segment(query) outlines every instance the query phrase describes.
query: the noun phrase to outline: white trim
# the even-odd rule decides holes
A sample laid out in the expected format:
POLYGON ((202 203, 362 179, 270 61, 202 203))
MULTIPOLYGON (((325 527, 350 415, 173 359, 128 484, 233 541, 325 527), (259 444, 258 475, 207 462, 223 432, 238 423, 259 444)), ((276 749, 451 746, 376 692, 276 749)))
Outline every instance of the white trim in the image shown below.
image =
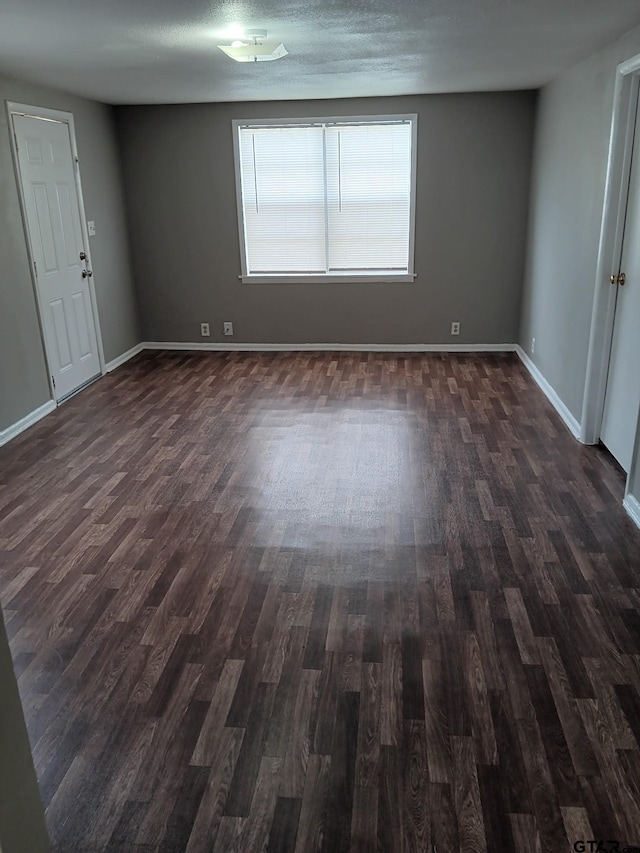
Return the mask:
POLYGON ((0 447, 6 444, 27 429, 52 412, 56 409, 56 404, 54 400, 50 400, 45 403, 15 423, 0 432, 0 447))
POLYGON ((626 76, 630 74, 634 74, 640 71, 640 53, 619 64, 618 69, 619 74, 626 76))
POLYGON ((314 124, 342 124, 383 123, 407 123, 416 119, 418 113, 379 114, 355 115, 350 114, 327 116, 308 116, 277 118, 233 119, 232 123, 234 127, 264 127, 271 128, 293 126, 306 126, 314 124))
MULTIPOLYGON (((87 256, 86 264, 89 269, 93 269, 90 244, 86 221, 86 214, 81 179, 75 127, 73 114, 69 112, 19 103, 6 100, 6 108, 10 131, 10 141, 19 196, 33 288, 35 293, 41 332, 41 337, 46 360, 50 388, 53 398, 57 399, 55 387, 52 382, 40 309, 40 294, 35 275, 34 257, 26 212, 13 116, 18 115, 54 121, 68 125, 69 135, 72 155, 78 167, 73 170, 78 201, 80 224, 84 250, 87 256)), ((95 274, 88 281, 88 286, 97 342, 100 376, 105 374, 105 360, 99 315, 97 305, 95 274)))
POLYGON ((632 495, 628 493, 623 502, 623 506, 629 516, 640 529, 640 502, 632 495))
POLYGON ((190 342, 145 342, 141 347, 150 350, 237 352, 258 352, 262 351, 285 352, 334 351, 357 352, 383 352, 396 353, 400 352, 415 353, 426 352, 453 353, 516 352, 516 344, 355 344, 333 343, 239 343, 235 344, 190 342))
POLYGON ((610 285, 610 276, 620 272, 624 228, 634 140, 640 59, 640 54, 620 64, 616 73, 612 121, 608 154, 606 184, 599 244, 583 405, 581 418, 582 422, 580 440, 588 445, 599 442, 602 421, 615 314, 617 288, 610 285))
POLYGON ((238 234, 240 257, 240 277, 241 279, 247 275, 246 250, 246 234, 244 222, 241 169, 240 144, 240 126, 238 120, 232 120, 232 141, 234 160, 235 183, 236 193, 236 209, 238 224, 238 234))
POLYGON ((239 278, 243 284, 275 284, 279 285, 286 284, 339 284, 343 285, 381 283, 397 284, 402 283, 413 283, 417 278, 417 274, 412 272, 398 274, 369 272, 371 273, 357 273, 341 275, 332 273, 319 275, 310 274, 306 275, 280 273, 274 274, 256 274, 240 275, 239 278))
POLYGON ((114 359, 105 364, 105 373, 109 373, 111 372, 141 352, 145 349, 145 343, 139 343, 114 359))
POLYGON ((9 114, 15 113, 27 117, 44 119, 60 123, 68 123, 72 114, 68 112, 49 108, 9 101, 6 102, 9 114))
POLYGON ((524 365, 536 383, 556 410, 572 434, 576 439, 581 440, 581 431, 580 424, 563 402, 555 390, 544 377, 537 367, 525 352, 519 344, 515 350, 524 365))

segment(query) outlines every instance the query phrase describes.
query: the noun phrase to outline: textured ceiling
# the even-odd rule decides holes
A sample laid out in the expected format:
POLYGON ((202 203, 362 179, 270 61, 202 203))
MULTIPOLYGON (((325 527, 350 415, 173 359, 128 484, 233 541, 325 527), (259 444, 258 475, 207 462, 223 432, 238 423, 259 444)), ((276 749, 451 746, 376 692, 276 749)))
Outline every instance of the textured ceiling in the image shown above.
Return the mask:
POLYGON ((512 89, 538 87, 581 58, 640 23, 639 0, 286 0, 48 0, 0 0, 0 71, 114 104, 297 99, 512 89), (285 43, 290 56, 271 63, 237 64, 216 48, 231 25, 264 29, 285 43))

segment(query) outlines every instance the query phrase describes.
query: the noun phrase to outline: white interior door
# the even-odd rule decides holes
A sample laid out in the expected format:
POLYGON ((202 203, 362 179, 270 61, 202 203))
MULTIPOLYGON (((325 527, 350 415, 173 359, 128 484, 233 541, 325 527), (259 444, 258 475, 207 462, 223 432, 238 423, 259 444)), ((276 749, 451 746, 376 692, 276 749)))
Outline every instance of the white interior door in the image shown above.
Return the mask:
POLYGON ((27 225, 36 269, 37 290, 47 357, 56 399, 61 400, 101 373, 96 333, 89 286, 89 273, 81 256, 84 252, 75 169, 68 122, 44 120, 27 116, 13 115, 27 225))
POLYGON ((640 406, 640 145, 637 122, 636 138, 630 180, 627 213, 625 224, 621 267, 626 279, 625 284, 615 284, 617 291, 614 326, 601 432, 601 440, 628 474, 630 469, 640 406))

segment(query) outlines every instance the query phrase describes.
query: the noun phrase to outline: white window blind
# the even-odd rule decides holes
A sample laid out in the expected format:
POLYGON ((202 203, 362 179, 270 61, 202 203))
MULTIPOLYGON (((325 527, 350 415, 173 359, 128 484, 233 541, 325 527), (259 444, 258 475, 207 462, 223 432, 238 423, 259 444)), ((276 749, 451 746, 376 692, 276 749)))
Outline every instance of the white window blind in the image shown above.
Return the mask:
POLYGON ((240 184, 239 201, 243 243, 243 278, 272 280, 279 275, 287 280, 341 279, 355 277, 398 279, 413 278, 413 222, 415 175, 415 117, 395 117, 382 119, 312 120, 305 122, 282 121, 266 125, 236 122, 236 152, 240 184))

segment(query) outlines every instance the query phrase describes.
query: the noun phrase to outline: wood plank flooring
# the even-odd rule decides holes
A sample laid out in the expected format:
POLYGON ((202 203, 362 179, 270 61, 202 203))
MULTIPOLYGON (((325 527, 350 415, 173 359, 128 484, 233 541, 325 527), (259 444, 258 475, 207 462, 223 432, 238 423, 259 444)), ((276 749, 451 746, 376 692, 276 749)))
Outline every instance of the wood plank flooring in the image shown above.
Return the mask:
POLYGON ((620 848, 640 844, 640 534, 621 509, 623 477, 604 450, 579 446, 512 354, 468 355, 146 353, 102 379, 0 451, 0 591, 51 839, 59 853, 209 853, 213 851, 432 851, 560 853, 582 839, 618 840, 620 848))

